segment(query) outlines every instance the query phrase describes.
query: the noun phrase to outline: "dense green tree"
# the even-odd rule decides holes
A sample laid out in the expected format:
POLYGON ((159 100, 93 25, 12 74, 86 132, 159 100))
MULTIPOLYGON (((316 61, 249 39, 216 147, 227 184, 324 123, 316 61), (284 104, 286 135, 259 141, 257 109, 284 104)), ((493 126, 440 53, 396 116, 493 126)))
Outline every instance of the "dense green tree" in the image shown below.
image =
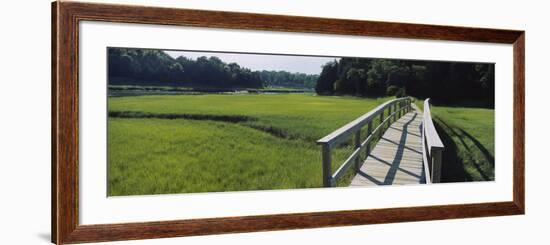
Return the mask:
POLYGON ((266 84, 267 86, 274 87, 298 88, 307 89, 313 89, 318 79, 319 75, 315 74, 311 75, 312 74, 298 73, 292 73, 285 71, 270 71, 264 70, 259 73, 261 78, 266 84))
POLYGON ((160 50, 110 48, 108 52, 109 84, 139 85, 191 86, 197 88, 218 88, 222 89, 245 88, 282 87, 313 89, 319 76, 300 73, 292 73, 284 71, 252 71, 235 63, 226 63, 214 56, 209 57, 203 56, 194 60, 181 56, 175 59, 160 50))
POLYGON ((109 84, 188 86, 199 88, 217 88, 224 89, 278 87, 309 89, 314 88, 319 95, 347 95, 376 97, 390 95, 401 96, 410 95, 422 98, 431 97, 434 102, 447 103, 469 103, 490 106, 494 105, 495 89, 494 64, 483 63, 407 60, 364 58, 341 58, 327 63, 323 66, 320 74, 291 73, 286 71, 252 71, 235 63, 226 63, 217 57, 200 57, 195 60, 182 56, 175 59, 164 52, 159 50, 114 48, 109 48, 108 53, 108 66, 109 84))
POLYGON ((399 97, 407 94, 422 98, 431 97, 435 102, 446 103, 469 103, 491 107, 494 103, 494 64, 480 63, 405 60, 362 58, 342 58, 342 59, 327 63, 317 81, 316 92, 321 95, 330 94, 369 96, 373 97, 390 95, 399 97))
POLYGON ((335 59, 335 61, 326 63, 323 67, 320 75, 317 81, 315 88, 316 93, 321 95, 332 94, 334 93, 334 85, 336 81, 338 78, 338 63, 335 59))

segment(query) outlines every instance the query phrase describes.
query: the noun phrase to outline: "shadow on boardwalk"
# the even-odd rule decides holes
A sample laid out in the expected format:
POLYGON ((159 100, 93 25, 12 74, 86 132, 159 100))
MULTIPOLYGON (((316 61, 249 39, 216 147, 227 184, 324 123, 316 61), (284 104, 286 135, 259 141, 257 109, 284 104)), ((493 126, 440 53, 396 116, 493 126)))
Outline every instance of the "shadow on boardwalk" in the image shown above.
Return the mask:
POLYGON ((392 124, 384 134, 371 153, 367 158, 352 181, 351 186, 384 185, 422 183, 424 179, 421 150, 420 124, 422 120, 422 116, 416 112, 410 112, 392 124))

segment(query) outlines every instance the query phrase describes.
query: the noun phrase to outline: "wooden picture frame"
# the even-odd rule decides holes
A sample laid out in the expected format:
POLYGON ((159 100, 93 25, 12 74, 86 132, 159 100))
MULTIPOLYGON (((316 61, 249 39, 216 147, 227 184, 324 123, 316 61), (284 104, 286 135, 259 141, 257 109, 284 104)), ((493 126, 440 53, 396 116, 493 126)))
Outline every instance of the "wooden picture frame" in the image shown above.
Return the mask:
POLYGON ((52 3, 52 117, 51 125, 52 135, 52 206, 52 242, 58 244, 143 239, 212 234, 325 227, 461 218, 525 214, 524 185, 524 85, 525 35, 523 31, 414 24, 273 15, 180 9, 59 1, 52 3), (513 201, 505 202, 479 203, 393 208, 249 216, 116 224, 79 225, 79 89, 78 77, 79 69, 79 21, 97 21, 218 28, 241 29, 310 33, 401 38, 513 44, 513 201))

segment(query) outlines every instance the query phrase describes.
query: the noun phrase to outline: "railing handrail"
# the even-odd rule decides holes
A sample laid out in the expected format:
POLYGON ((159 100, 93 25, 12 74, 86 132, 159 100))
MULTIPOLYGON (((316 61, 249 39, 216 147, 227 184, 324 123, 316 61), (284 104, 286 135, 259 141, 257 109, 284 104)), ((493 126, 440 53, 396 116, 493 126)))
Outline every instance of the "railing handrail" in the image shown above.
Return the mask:
POLYGON ((336 130, 322 138, 317 141, 317 145, 328 144, 332 146, 337 144, 345 140, 351 135, 357 131, 377 116, 388 107, 405 100, 410 99, 410 97, 402 97, 404 98, 399 98, 388 101, 380 105, 374 109, 361 116, 336 130))
POLYGON ((435 128, 431 114, 430 103, 430 98, 427 98, 424 102, 424 107, 422 127, 422 143, 423 157, 424 167, 426 174, 426 182, 427 184, 440 182, 441 174, 442 157, 442 153, 444 149, 444 145, 441 140, 435 128))
POLYGON ((407 112, 411 110, 411 106, 412 98, 406 97, 387 101, 379 106, 317 141, 317 144, 322 146, 321 152, 323 172, 323 185, 326 187, 335 186, 338 178, 342 176, 345 171, 355 162, 356 169, 358 170, 360 166, 361 151, 366 150, 367 156, 370 152, 370 144, 377 132, 382 136, 382 131, 385 124, 390 125, 392 119, 396 120, 407 112), (333 174, 332 171, 332 160, 331 153, 332 149, 354 135, 355 139, 354 151, 350 155, 333 174), (361 142, 361 130, 364 125, 368 125, 368 134, 365 140, 361 142), (380 123, 373 131, 372 126, 372 122, 378 115, 380 118, 380 123), (386 108, 390 108, 387 117, 384 116, 386 108))
POLYGON ((444 146, 436 130, 431 116, 430 103, 429 104, 430 98, 427 98, 424 102, 423 122, 424 122, 423 126, 425 130, 426 134, 426 139, 427 145, 430 150, 436 148, 444 149, 444 146))

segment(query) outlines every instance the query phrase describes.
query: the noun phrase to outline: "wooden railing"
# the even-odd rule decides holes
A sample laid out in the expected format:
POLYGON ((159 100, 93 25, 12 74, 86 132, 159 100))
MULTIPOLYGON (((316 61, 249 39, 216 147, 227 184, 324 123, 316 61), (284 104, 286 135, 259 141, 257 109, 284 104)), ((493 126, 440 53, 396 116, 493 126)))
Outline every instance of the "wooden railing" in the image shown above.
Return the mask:
POLYGON ((323 174, 323 186, 328 187, 332 187, 336 186, 336 182, 348 169, 354 163, 356 171, 361 167, 361 152, 365 150, 367 157, 370 152, 370 144, 375 137, 377 138, 382 136, 386 128, 392 123, 411 110, 412 98, 408 97, 396 99, 386 102, 351 122, 336 130, 328 135, 317 141, 317 145, 321 145, 321 150, 323 174), (332 150, 344 142, 352 137, 354 135, 354 149, 352 153, 336 171, 332 174, 332 150), (361 129, 367 125, 367 138, 361 142, 361 129), (373 119, 380 118, 378 126, 373 131, 373 119), (387 116, 384 112, 388 110, 387 116))
POLYGON ((422 129, 422 150, 424 170, 427 184, 440 182, 441 178, 442 157, 442 153, 444 149, 444 146, 440 138, 437 133, 431 115, 430 107, 429 98, 424 101, 424 105, 422 129))

